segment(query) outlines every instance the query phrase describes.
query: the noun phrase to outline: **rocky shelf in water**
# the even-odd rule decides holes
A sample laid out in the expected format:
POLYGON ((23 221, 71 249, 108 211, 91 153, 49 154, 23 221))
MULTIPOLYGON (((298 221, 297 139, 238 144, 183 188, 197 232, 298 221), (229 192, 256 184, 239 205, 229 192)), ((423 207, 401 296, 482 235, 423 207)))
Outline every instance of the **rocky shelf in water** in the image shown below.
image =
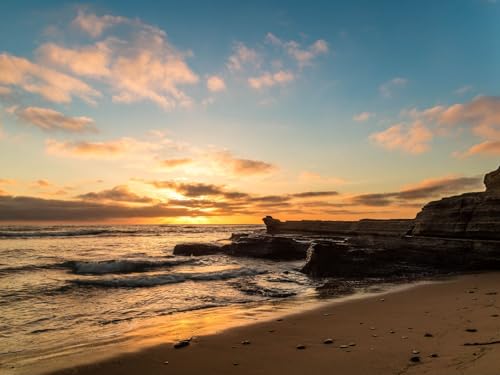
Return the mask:
POLYGON ((438 201, 427 203, 414 219, 342 221, 281 221, 268 216, 263 219, 267 229, 266 234, 235 234, 227 245, 193 243, 176 245, 174 255, 205 255, 220 253, 232 256, 241 256, 280 260, 306 260, 301 271, 313 277, 380 277, 403 276, 428 272, 437 273, 444 272, 500 269, 500 168, 484 176, 485 191, 444 198, 438 201))

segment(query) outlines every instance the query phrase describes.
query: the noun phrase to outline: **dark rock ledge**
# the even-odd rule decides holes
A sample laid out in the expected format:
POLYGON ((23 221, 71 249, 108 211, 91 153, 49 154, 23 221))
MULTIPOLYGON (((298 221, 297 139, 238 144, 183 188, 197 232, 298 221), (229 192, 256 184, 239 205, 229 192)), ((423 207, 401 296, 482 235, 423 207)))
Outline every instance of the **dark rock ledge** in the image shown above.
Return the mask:
POLYGON ((302 272, 314 277, 381 277, 402 276, 424 272, 434 273, 479 270, 500 270, 500 168, 484 176, 486 190, 482 192, 468 193, 431 202, 424 206, 414 219, 342 221, 281 221, 268 216, 263 219, 267 229, 267 234, 235 234, 228 245, 201 244, 178 244, 174 250, 174 255, 206 255, 218 253, 234 256, 241 256, 281 260, 306 259, 302 272))

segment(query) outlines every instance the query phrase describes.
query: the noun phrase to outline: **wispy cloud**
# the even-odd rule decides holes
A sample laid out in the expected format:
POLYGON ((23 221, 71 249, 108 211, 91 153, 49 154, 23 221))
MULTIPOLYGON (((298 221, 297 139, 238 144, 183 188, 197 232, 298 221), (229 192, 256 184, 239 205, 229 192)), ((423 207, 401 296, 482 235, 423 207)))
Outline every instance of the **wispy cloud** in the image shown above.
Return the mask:
POLYGON ((0 56, 0 84, 17 87, 27 92, 37 94, 52 102, 61 103, 67 103, 71 102, 73 97, 78 97, 90 103, 95 103, 95 99, 102 95, 100 92, 94 89, 84 82, 68 75, 32 62, 24 58, 14 56, 3 52, 0 56))
POLYGON ((353 116, 353 120, 359 122, 363 122, 367 121, 372 118, 376 116, 376 114, 372 112, 362 112, 353 116))
POLYGON ((262 59, 261 55, 255 49, 247 47, 244 43, 240 42, 236 42, 233 47, 233 53, 229 57, 226 65, 230 71, 240 71, 247 66, 251 66, 253 68, 259 67, 261 65, 262 59))
POLYGON ((422 123, 417 121, 408 126, 401 124, 396 124, 385 130, 371 135, 370 138, 374 143, 388 150, 400 150, 412 154, 420 154, 429 150, 430 146, 429 144, 433 137, 432 132, 422 123))
POLYGON ((9 111, 22 121, 35 126, 46 131, 54 131, 56 130, 70 132, 74 132, 95 131, 94 123, 93 119, 84 116, 78 117, 71 117, 49 108, 33 107, 28 107, 24 108, 14 108, 9 111))
POLYGON ((248 78, 248 82, 250 86, 255 89, 260 89, 268 87, 272 87, 278 85, 284 85, 294 80, 294 74, 288 71, 283 71, 281 70, 273 74, 267 72, 261 75, 256 77, 252 77, 248 78))
POLYGON ((329 47, 327 42, 323 39, 319 39, 314 42, 310 45, 306 47, 302 47, 300 43, 293 40, 287 41, 282 40, 272 33, 268 33, 266 36, 266 42, 271 44, 282 48, 296 61, 300 68, 307 66, 312 64, 314 59, 320 55, 325 54, 329 51, 329 47))
POLYGON ((51 43, 43 45, 37 50, 37 56, 44 64, 61 69, 65 69, 74 74, 86 77, 91 77, 104 82, 111 88, 113 101, 121 103, 129 103, 147 100, 155 103, 165 110, 170 110, 180 107, 188 107, 192 105, 193 99, 183 91, 182 86, 195 84, 199 81, 199 77, 189 66, 186 60, 190 53, 180 51, 168 40, 165 31, 137 20, 133 20, 123 17, 107 16, 99 16, 89 13, 80 12, 74 22, 85 31, 95 30, 93 36, 99 37, 105 29, 116 23, 123 23, 127 29, 125 35, 120 35, 121 38, 110 36, 93 44, 74 47, 67 47, 51 43))
POLYGON ((395 91, 399 88, 401 88, 407 85, 408 81, 406 78, 399 77, 395 77, 395 78, 383 83, 379 86, 379 91, 382 96, 385 97, 389 98, 393 96, 395 91))
POLYGON ((226 85, 224 80, 219 76, 215 75, 213 75, 207 78, 207 87, 209 91, 214 92, 218 92, 223 91, 226 89, 226 85))
POLYGON ((106 141, 60 141, 53 139, 46 140, 46 152, 50 155, 83 159, 99 159, 108 160, 128 158, 138 159, 153 158, 152 154, 156 151, 162 148, 162 144, 151 142, 138 140, 134 138, 127 137, 106 141))
POLYGON ((151 197, 141 196, 131 191, 128 186, 124 185, 120 185, 110 189, 97 192, 91 192, 87 193, 77 196, 77 198, 88 201, 96 201, 101 202, 112 201, 134 203, 150 203, 154 201, 151 197))

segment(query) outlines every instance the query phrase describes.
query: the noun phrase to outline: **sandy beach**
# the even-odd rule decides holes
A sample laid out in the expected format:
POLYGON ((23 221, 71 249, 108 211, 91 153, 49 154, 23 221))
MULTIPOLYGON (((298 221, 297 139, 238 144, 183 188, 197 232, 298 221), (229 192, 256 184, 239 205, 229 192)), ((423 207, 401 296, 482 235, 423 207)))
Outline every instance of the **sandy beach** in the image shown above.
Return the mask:
MULTIPOLYGON (((500 363, 500 308, 498 301, 500 272, 461 276, 384 295, 340 303, 325 304, 320 308, 271 321, 228 330, 219 334, 192 338, 189 345, 180 349, 173 348, 173 343, 165 343, 133 353, 118 355, 108 360, 60 370, 51 374, 202 374, 302 374, 307 372, 311 374, 331 373, 350 374, 467 374, 497 375, 500 363)), ((67 367, 68 362, 66 358, 58 365, 67 367)))

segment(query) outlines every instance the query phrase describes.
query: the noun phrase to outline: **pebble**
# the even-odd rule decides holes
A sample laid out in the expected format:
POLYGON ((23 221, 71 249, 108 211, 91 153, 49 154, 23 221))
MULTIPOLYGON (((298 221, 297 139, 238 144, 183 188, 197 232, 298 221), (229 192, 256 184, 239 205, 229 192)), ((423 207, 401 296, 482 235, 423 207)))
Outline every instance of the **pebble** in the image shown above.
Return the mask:
POLYGON ((349 345, 342 344, 344 345, 340 345, 340 348, 344 349, 349 347, 347 346, 349 345))
POLYGON ((415 363, 419 363, 421 361, 420 356, 412 356, 410 359, 411 362, 415 363))
POLYGON ((401 336, 402 339, 408 339, 408 336, 401 336))
POLYGON ((250 341, 248 340, 244 340, 240 343, 243 345, 249 345, 250 343, 250 341))
POLYGON ((348 345, 352 347, 357 345, 355 344, 357 343, 352 342, 348 344, 348 345))
POLYGON ((473 328, 468 328, 467 327, 466 332, 472 332, 470 333, 477 332, 477 329, 473 328))
POLYGON ((234 365, 232 366, 237 366, 240 364, 236 362, 232 364, 234 365))
POLYGON ((383 298, 381 298, 380 301, 383 302, 386 300, 383 298))
POLYGON ((375 330, 377 328, 373 327, 370 327, 370 330, 375 330))
POLYGON ((267 332, 272 333, 276 332, 274 331, 276 330, 270 330, 267 332))
POLYGON ((276 321, 280 322, 284 320, 282 319, 277 319, 276 321))
POLYGON ((325 344, 331 344, 333 343, 333 339, 329 338, 326 339, 322 342, 325 344))
POLYGON ((389 332, 390 334, 394 334, 396 332, 394 330, 390 330, 389 332))
POLYGON ((424 336, 425 337, 433 337, 433 334, 429 333, 425 333, 424 336))
POLYGON ((496 314, 492 314, 491 317, 497 317, 500 315, 496 314))
POLYGON ((421 353, 417 350, 412 350, 412 354, 418 354, 421 353))
POLYGON ((296 346, 296 350, 297 349, 301 350, 306 349, 306 346, 301 344, 300 344, 296 346))
POLYGON ((376 334, 372 334, 372 337, 378 337, 378 335, 376 334))
POLYGON ((163 364, 168 365, 169 363, 169 361, 164 361, 163 364))
POLYGON ((190 345, 190 340, 182 340, 175 343, 173 347, 176 349, 178 349, 186 347, 190 345))
POLYGON ((435 358, 439 357, 440 356, 436 353, 432 353, 430 356, 430 357, 435 358))

